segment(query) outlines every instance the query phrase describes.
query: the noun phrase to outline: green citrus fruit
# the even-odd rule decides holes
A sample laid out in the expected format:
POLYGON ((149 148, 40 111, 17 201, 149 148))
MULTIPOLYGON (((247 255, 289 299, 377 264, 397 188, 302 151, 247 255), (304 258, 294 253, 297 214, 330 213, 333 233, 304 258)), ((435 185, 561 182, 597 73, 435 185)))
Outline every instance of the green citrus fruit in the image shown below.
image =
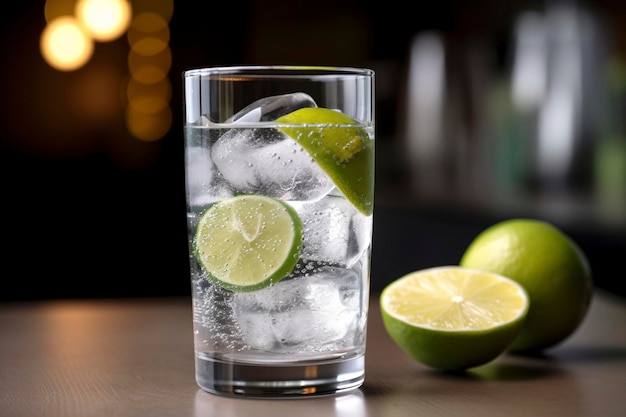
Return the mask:
POLYGON ((462 257, 460 265, 468 267, 486 269, 509 277, 522 285, 529 295, 531 302, 528 316, 522 330, 510 347, 511 352, 539 351, 561 342, 574 332, 582 321, 588 309, 592 294, 592 278, 588 260, 576 243, 560 230, 547 222, 531 219, 511 219, 493 225, 480 233, 469 245, 462 257))
POLYGON ((529 300, 522 286, 508 278, 492 272, 454 266, 443 266, 413 272, 394 281, 383 289, 380 298, 380 304, 384 325, 391 338, 412 358, 428 366, 444 370, 462 370, 482 365, 491 361, 504 352, 520 331, 528 310, 529 300))
POLYGON ((312 157, 334 182, 337 187, 356 208, 364 214, 369 215, 373 212, 374 172, 374 145, 366 131, 357 121, 338 111, 322 108, 302 108, 275 120, 281 125, 278 129, 298 142, 312 157))
POLYGON ((302 244, 302 223, 294 209, 280 200, 260 195, 240 195, 219 202, 209 208, 203 215, 199 222, 193 244, 193 249, 196 257, 210 279, 233 291, 250 291, 259 289, 279 281, 290 273, 298 260, 302 244))

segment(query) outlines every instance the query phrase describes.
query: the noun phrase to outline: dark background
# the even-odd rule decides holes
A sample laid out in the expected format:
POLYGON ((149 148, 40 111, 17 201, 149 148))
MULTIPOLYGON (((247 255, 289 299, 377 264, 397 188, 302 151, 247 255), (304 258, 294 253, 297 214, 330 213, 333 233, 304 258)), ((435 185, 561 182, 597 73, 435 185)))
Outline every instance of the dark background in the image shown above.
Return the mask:
MULTIPOLYGON (((515 18, 522 10, 543 10, 554 2, 493 0, 420 2, 382 1, 319 0, 211 2, 176 1, 170 24, 171 71, 173 124, 168 134, 156 142, 139 142, 123 130, 123 112, 81 118, 81 109, 67 107, 68 97, 82 81, 80 92, 96 104, 103 96, 112 75, 124 76, 128 44, 124 38, 97 45, 95 55, 85 68, 69 73, 57 72, 45 64, 38 51, 39 36, 44 26, 44 2, 24 0, 1 12, 0 63, 0 238, 3 244, 0 253, 0 301, 58 298, 121 297, 187 295, 189 291, 187 240, 184 197, 181 74, 187 68, 222 65, 283 64, 366 66, 377 71, 377 175, 372 287, 375 292, 400 275, 423 267, 457 263, 470 240, 485 227, 505 218, 528 216, 549 220, 572 236, 589 256, 597 286, 624 295, 623 259, 626 254, 626 214, 621 210, 607 221, 601 211, 569 216, 527 203, 492 204, 488 197, 473 205, 444 188, 440 199, 424 199, 408 185, 406 162, 399 147, 409 48, 414 35, 430 29, 441 32, 453 50, 461 50, 474 39, 488 45, 494 72, 505 71, 511 59, 511 33, 515 18)), ((615 57, 622 58, 621 27, 625 27, 626 6, 617 0, 580 3, 606 24, 615 57)))

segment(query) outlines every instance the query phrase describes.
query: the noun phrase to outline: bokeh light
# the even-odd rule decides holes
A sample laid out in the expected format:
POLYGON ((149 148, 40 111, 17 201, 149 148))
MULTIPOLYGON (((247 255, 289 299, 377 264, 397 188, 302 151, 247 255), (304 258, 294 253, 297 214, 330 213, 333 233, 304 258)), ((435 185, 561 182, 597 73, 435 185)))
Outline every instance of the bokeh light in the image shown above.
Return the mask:
MULTIPOLYGON (((47 24, 42 32, 41 47, 43 57, 53 68, 64 71, 72 71, 81 68, 92 58, 95 42, 110 42, 127 33, 128 49, 127 60, 128 82, 120 87, 125 90, 125 98, 120 113, 126 115, 125 123, 129 133, 140 141, 151 142, 159 139, 166 135, 170 128, 173 120, 169 102, 171 98, 171 84, 168 75, 172 65, 172 54, 169 46, 170 38, 169 22, 173 12, 173 0, 73 0, 46 0, 44 13, 47 24)), ((108 94, 96 97, 90 93, 91 101, 75 107, 85 110, 83 116, 93 122, 101 119, 91 112, 110 115, 111 111, 97 110, 104 103, 113 103, 108 94)), ((73 103, 80 102, 79 95, 73 103)), ((96 91, 86 86, 87 91, 96 91)))
POLYGON ((168 107, 171 96, 171 85, 167 77, 158 82, 153 84, 145 84, 138 81, 137 79, 131 78, 128 83, 127 90, 127 98, 129 106, 145 113, 156 113, 167 107, 168 107))
POLYGON ((153 12, 140 12, 135 15, 128 30, 128 40, 131 46, 146 36, 156 37, 163 40, 165 42, 169 42, 170 32, 169 33, 168 21, 162 16, 153 12))
POLYGON ((139 111, 132 107, 128 107, 126 117, 127 115, 127 126, 130 132, 138 139, 148 142, 160 139, 168 133, 172 123, 172 114, 170 109, 166 108, 154 113, 146 113, 142 111, 139 111))
POLYGON ((128 69, 131 76, 127 86, 127 94, 128 105, 126 111, 126 123, 131 134, 140 140, 148 142, 155 141, 166 135, 172 125, 172 114, 169 102, 171 95, 171 83, 168 76, 172 63, 172 56, 169 44, 170 37, 169 20, 174 2, 163 0, 151 3, 138 1, 136 5, 137 12, 132 21, 128 30, 127 37, 130 48, 128 55, 128 69))
POLYGON ((132 76, 140 81, 148 84, 152 84, 160 81, 166 77, 171 67, 172 59, 170 48, 166 48, 157 54, 148 56, 139 54, 135 52, 135 49, 131 49, 128 58, 129 69, 132 76))
POLYGON ((127 29, 131 20, 132 12, 131 6, 129 2, 125 0, 79 0, 76 4, 75 14, 96 41, 107 42, 119 38, 127 29))
POLYGON ((76 0, 46 0, 44 8, 44 16, 47 23, 51 22, 57 18, 63 16, 74 16, 74 12, 76 5, 76 0))
POLYGON ((132 0, 133 8, 139 11, 144 12, 151 12, 159 16, 167 22, 171 20, 173 13, 174 3, 173 5, 173 0, 132 0))
POLYGON ((54 68, 63 71, 72 71, 83 66, 91 58, 94 48, 94 42, 85 32, 79 23, 74 17, 68 16, 61 16, 48 23, 42 32, 40 39, 40 48, 43 58, 54 68))

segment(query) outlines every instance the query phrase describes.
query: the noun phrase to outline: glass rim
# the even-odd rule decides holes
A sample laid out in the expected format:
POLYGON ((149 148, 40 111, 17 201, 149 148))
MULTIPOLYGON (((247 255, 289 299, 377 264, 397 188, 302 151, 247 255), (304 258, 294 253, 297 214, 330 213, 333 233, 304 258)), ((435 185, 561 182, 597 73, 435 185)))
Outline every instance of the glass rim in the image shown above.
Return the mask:
POLYGON ((182 73, 183 78, 215 76, 218 77, 226 76, 243 75, 247 77, 270 78, 295 78, 340 77, 374 77, 375 73, 372 69, 361 67, 337 66, 315 66, 293 65, 240 65, 238 66, 228 66, 202 67, 185 70, 182 73))

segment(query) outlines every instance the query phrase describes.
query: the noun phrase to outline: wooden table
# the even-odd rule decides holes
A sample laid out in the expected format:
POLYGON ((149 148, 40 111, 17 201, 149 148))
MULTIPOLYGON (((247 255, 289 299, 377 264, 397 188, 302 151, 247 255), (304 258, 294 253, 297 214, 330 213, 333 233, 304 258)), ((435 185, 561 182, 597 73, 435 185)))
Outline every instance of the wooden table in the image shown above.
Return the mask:
POLYGON ((239 416, 356 417, 451 416, 478 417, 501 416, 514 417, 563 416, 626 417, 626 300, 601 291, 595 293, 590 311, 582 325, 574 335, 542 357, 503 355, 492 362, 459 376, 432 370, 412 361, 394 345, 382 326, 376 295, 372 297, 369 326, 365 384, 353 393, 339 396, 293 400, 258 400, 220 397, 198 390, 194 378, 190 300, 184 298, 158 299, 80 300, 7 303, 0 307, 0 417, 32 417, 61 416, 65 417, 186 416, 239 416))

